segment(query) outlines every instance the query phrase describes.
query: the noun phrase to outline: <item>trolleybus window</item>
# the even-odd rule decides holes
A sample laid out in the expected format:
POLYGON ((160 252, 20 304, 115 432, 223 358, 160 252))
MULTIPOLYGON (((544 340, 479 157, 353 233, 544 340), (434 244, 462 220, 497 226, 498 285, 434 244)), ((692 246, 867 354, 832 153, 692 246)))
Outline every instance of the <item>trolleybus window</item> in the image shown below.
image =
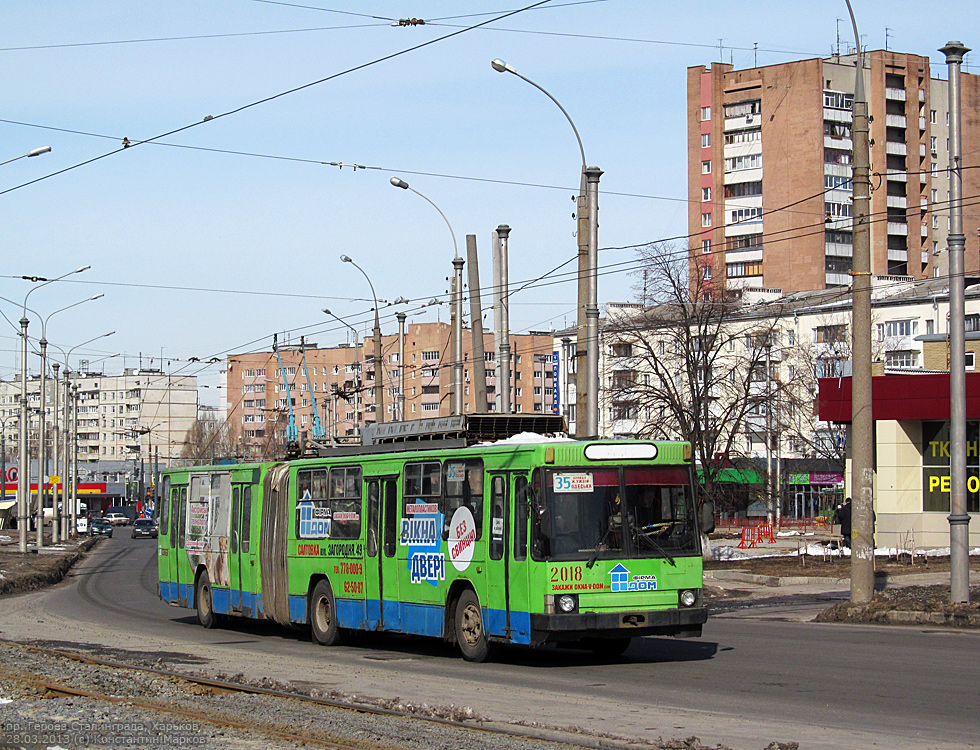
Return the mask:
POLYGON ((241 492, 239 486, 234 486, 232 492, 232 512, 229 547, 232 554, 238 554, 238 545, 240 514, 240 498, 241 492))
POLYGON ((330 539, 360 539, 361 522, 362 483, 360 467, 347 467, 330 469, 330 485, 329 492, 332 521, 330 532, 330 539))
POLYGON ((481 539, 484 500, 483 477, 483 459, 470 459, 468 460, 447 460, 444 466, 445 494, 441 509, 445 516, 443 539, 448 539, 451 520, 458 510, 465 507, 472 516, 477 540, 481 539))
POLYGON ((343 467, 330 469, 302 470, 297 472, 297 538, 358 539, 360 535, 361 475, 360 467, 343 467))
POLYGON ((670 557, 676 554, 696 554, 699 549, 699 541, 692 525, 693 507, 688 472, 684 469, 651 467, 621 468, 591 468, 551 469, 545 472, 544 485, 537 503, 533 553, 534 559, 555 560, 592 560, 603 557, 629 558, 648 557, 670 557))
POLYGON ((163 478, 162 487, 161 502, 159 510, 159 516, 158 520, 159 528, 163 534, 168 533, 170 513, 170 477, 168 476, 163 478))
POLYGON ((250 547, 251 510, 252 498, 252 486, 246 486, 243 495, 241 514, 241 551, 248 554, 250 547))
POLYGON ((527 556, 528 530, 528 521, 531 499, 528 483, 526 477, 518 476, 515 481, 515 501, 514 560, 525 560, 527 556))
POLYGON ((406 503, 412 503, 419 499, 427 497, 434 497, 438 498, 441 494, 440 482, 441 472, 440 462, 426 462, 424 463, 409 463, 405 464, 404 483, 404 498, 406 503))
POLYGON ((368 482, 368 503, 367 512, 368 518, 367 522, 368 526, 367 535, 367 556, 372 557, 377 556, 378 549, 377 544, 377 536, 380 499, 379 495, 380 491, 380 481, 375 479, 368 482))

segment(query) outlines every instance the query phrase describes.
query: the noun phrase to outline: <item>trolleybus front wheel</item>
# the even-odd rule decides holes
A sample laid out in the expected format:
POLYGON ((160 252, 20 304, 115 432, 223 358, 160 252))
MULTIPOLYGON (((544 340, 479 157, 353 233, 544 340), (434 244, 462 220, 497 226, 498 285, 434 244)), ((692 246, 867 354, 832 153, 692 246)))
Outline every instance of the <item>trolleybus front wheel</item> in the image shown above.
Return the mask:
POLYGON ((195 605, 198 621, 205 628, 213 628, 217 619, 213 607, 212 589, 207 571, 203 571, 199 577, 196 585, 195 598, 195 605))
POLYGON ((455 613, 455 636, 461 652, 465 660, 473 662, 482 662, 488 659, 492 652, 492 645, 488 642, 484 628, 483 617, 478 598, 472 590, 467 590, 462 593, 457 602, 455 613))
POLYGON ((329 646, 340 645, 344 639, 344 632, 338 625, 337 621, 335 600, 333 595, 332 588, 327 580, 323 579, 319 581, 314 589, 311 599, 310 615, 311 629, 314 640, 320 645, 329 646))

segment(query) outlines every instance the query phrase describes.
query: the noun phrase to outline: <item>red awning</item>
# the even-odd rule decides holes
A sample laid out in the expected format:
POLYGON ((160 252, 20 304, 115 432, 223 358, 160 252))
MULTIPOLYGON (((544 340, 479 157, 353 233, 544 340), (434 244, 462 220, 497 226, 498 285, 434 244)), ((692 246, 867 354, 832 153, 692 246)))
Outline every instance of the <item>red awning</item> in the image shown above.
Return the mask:
MULTIPOLYGON (((872 408, 874 420, 948 420, 950 416, 950 380, 948 374, 891 374, 872 378, 872 408)), ((851 422, 852 377, 819 379, 818 417, 821 421, 851 422)), ((966 373, 966 415, 968 419, 980 419, 980 373, 966 373)))

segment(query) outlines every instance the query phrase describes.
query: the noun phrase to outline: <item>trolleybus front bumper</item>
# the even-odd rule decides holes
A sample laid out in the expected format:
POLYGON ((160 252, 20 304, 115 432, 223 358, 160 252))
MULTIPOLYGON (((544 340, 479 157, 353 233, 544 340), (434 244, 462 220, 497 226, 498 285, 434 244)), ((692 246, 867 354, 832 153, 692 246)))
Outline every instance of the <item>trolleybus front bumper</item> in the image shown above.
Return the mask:
POLYGON ((700 637, 708 615, 708 607, 692 607, 683 609, 653 610, 605 613, 601 612, 586 612, 543 614, 532 613, 530 617, 531 631, 531 643, 538 645, 548 642, 557 642, 575 640, 583 638, 616 638, 655 635, 682 637, 700 637))

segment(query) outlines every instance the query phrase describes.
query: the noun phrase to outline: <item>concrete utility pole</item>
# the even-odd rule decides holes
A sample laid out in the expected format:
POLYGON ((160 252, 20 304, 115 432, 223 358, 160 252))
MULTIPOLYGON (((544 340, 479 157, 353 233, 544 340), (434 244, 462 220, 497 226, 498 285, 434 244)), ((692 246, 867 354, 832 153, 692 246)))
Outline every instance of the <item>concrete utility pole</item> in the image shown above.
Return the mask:
MULTIPOLYGON (((59 408, 60 404, 59 391, 59 374, 60 364, 56 362, 52 364, 53 374, 52 382, 53 386, 52 461, 52 473, 60 473, 59 464, 59 450, 60 446, 59 437, 59 408)), ((53 510, 52 531, 52 544, 58 544, 63 537, 67 542, 67 535, 62 533, 62 513, 60 507, 59 489, 60 483, 51 481, 51 489, 53 510)))
POLYGON ((397 312, 396 317, 398 322, 399 332, 398 346, 399 348, 399 374, 398 420, 402 421, 406 421, 405 404, 405 372, 406 368, 405 357, 405 323, 407 315, 403 312, 397 312))
POLYGON ((509 236, 511 229, 509 225, 501 224, 496 228, 497 248, 496 266, 498 270, 498 276, 495 280, 495 287, 497 296, 496 323, 499 340, 497 356, 497 386, 501 414, 508 414, 512 412, 511 394, 512 388, 511 373, 512 369, 509 333, 509 236))
POLYGON ((466 238, 471 326, 471 333, 473 364, 473 390, 475 402, 475 413, 485 413, 487 409, 486 370, 486 363, 484 346, 483 319, 477 247, 477 237, 469 233, 466 238))
POLYGON ((872 405, 871 336, 871 289, 872 285, 870 241, 870 152, 868 106, 865 93, 864 58, 855 18, 849 0, 847 4, 853 27, 857 52, 855 87, 853 106, 853 195, 852 346, 852 477, 851 481, 852 507, 851 579, 850 598, 854 604, 868 603, 874 592, 873 502, 873 473, 874 439, 872 405))
POLYGON ((948 67, 948 102, 950 122, 949 141, 950 227, 948 239, 950 314, 950 513, 948 520, 950 528, 951 603, 969 602, 969 527, 970 517, 967 511, 965 350, 965 240, 962 219, 962 174, 960 68, 965 54, 971 50, 958 41, 949 41, 940 51, 945 54, 948 67))

